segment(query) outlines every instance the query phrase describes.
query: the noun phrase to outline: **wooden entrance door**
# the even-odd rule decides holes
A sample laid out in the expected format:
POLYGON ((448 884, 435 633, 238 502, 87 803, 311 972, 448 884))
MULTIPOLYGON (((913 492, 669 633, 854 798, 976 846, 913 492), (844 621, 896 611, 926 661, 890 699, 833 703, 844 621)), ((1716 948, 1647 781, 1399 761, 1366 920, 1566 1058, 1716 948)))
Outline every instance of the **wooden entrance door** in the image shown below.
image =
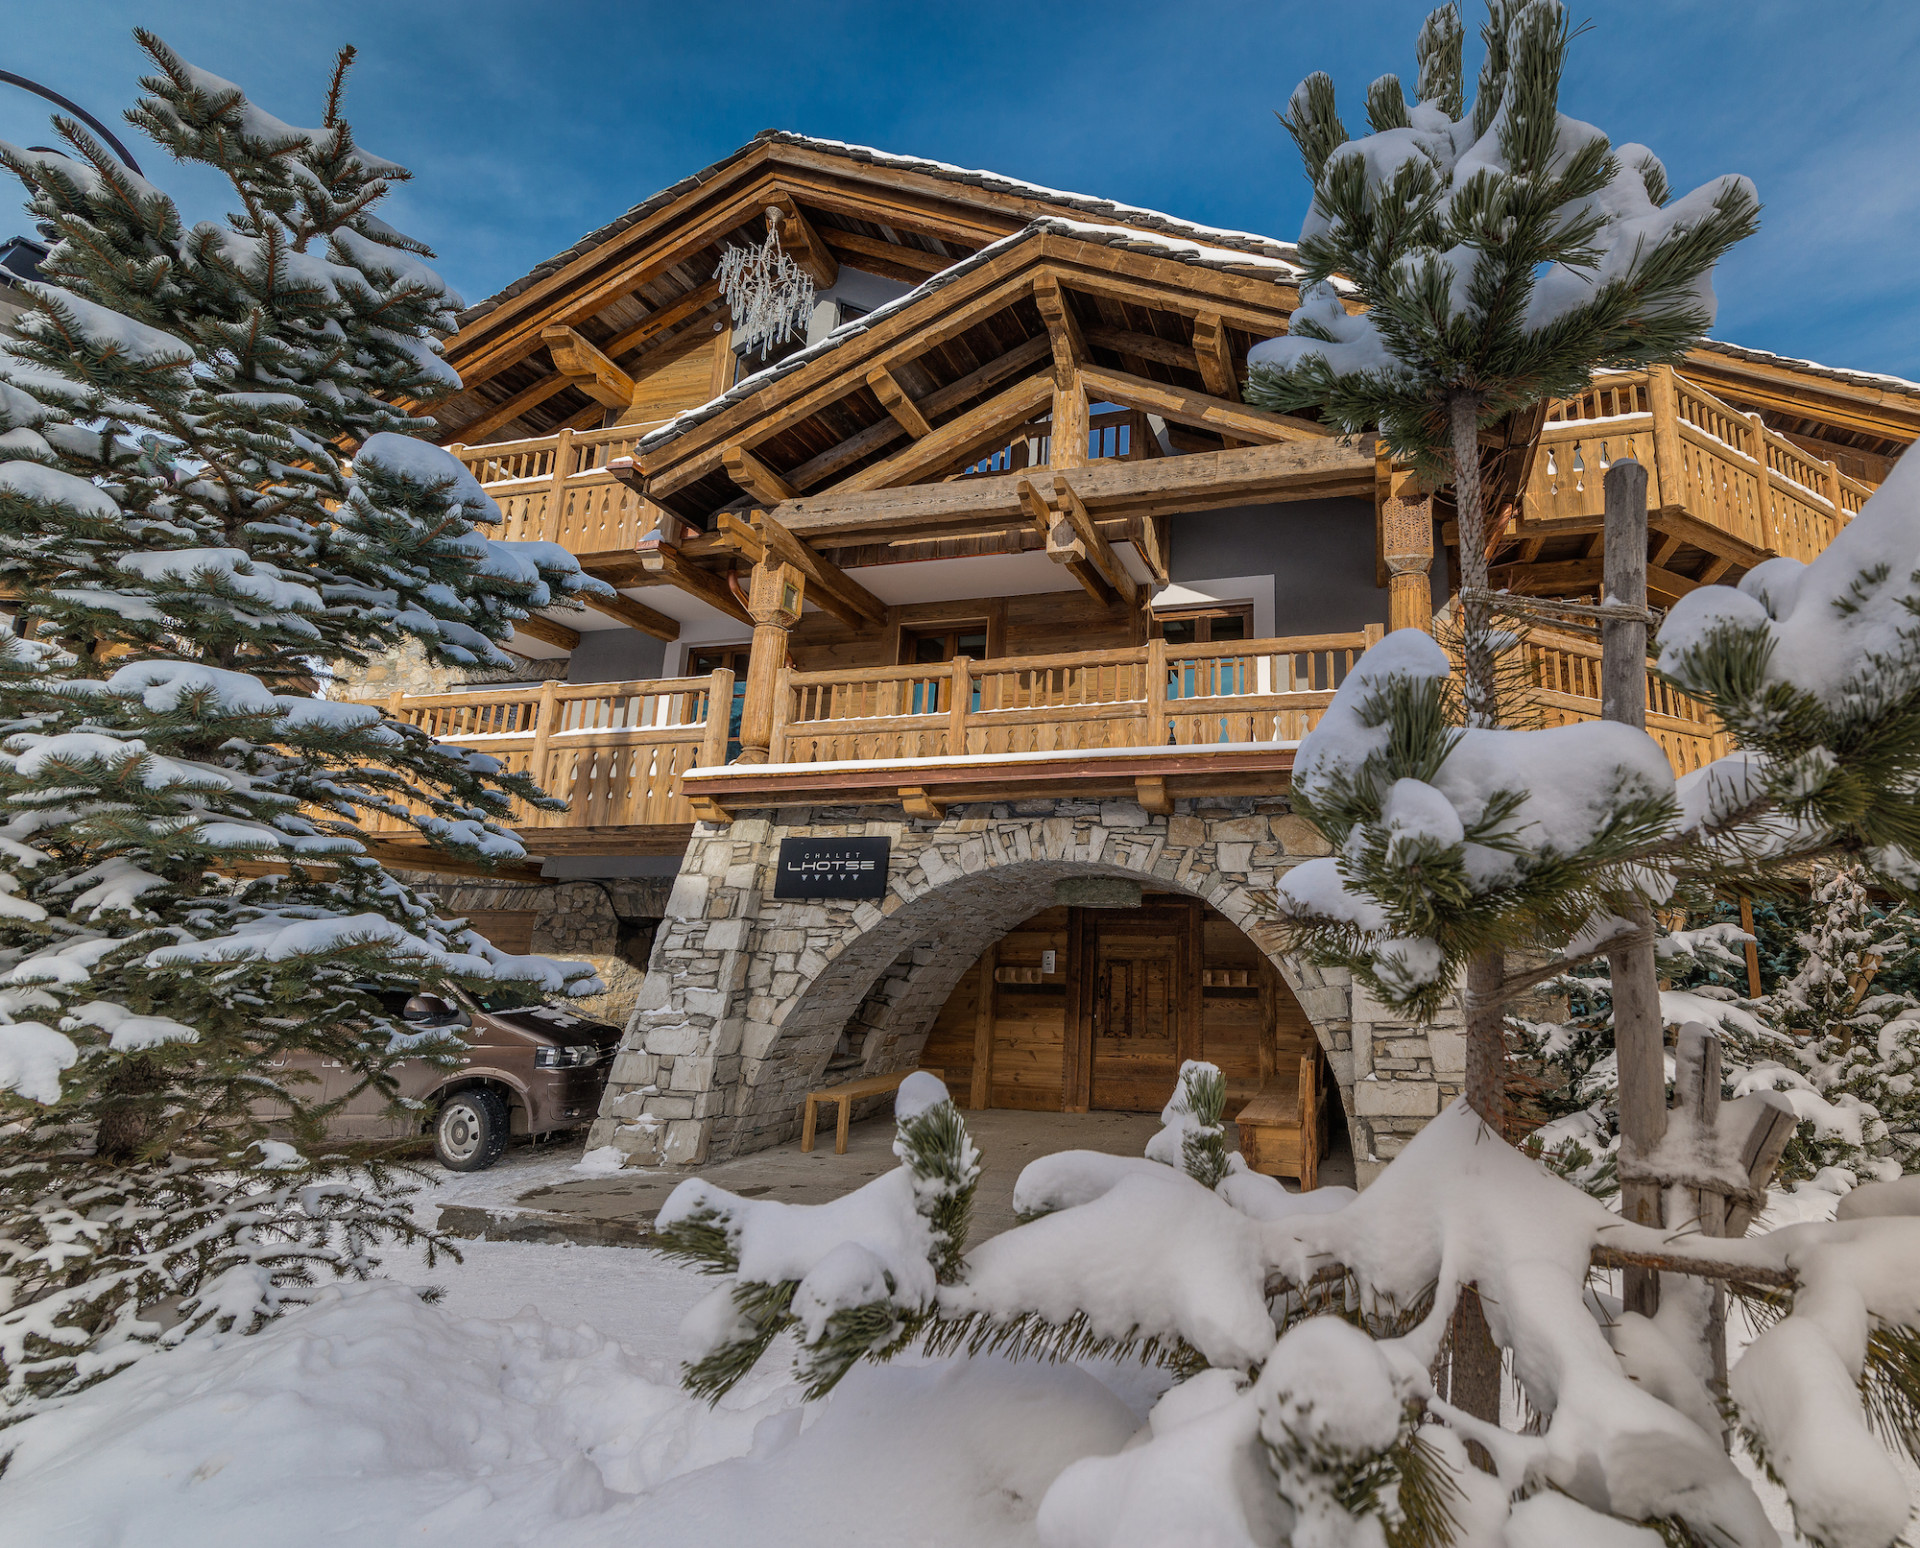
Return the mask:
POLYGON ((1090 1049, 1089 1105, 1096 1110, 1157 1111, 1171 1095, 1179 1067, 1189 1007, 1188 910, 1092 911, 1090 980, 1088 984, 1090 1049))

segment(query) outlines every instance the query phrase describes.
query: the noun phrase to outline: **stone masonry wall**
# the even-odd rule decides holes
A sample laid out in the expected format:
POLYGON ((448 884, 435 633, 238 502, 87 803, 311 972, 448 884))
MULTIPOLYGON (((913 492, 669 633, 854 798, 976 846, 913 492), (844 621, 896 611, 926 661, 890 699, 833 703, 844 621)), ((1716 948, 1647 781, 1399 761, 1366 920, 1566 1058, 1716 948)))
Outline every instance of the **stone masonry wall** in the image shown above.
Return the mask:
POLYGON ((1053 901, 1054 882, 1071 875, 1116 875, 1199 897, 1247 933, 1272 959, 1317 1031, 1338 1084, 1364 1182, 1463 1086, 1464 1046, 1457 1010, 1431 1029, 1409 1025, 1352 987, 1345 971, 1319 968, 1282 950, 1279 930, 1260 903, 1286 868, 1327 847, 1282 798, 1180 801, 1172 817, 1153 817, 1132 801, 1025 801, 954 808, 937 823, 876 814, 869 808, 790 808, 697 826, 656 939, 646 980, 589 1144, 616 1146, 633 1165, 689 1166, 774 1145, 796 1136, 804 1098, 847 1031, 867 1074, 913 1067, 939 1007, 988 944, 1053 901), (871 902, 774 900, 770 893, 779 843, 784 836, 892 838, 888 893, 871 902))

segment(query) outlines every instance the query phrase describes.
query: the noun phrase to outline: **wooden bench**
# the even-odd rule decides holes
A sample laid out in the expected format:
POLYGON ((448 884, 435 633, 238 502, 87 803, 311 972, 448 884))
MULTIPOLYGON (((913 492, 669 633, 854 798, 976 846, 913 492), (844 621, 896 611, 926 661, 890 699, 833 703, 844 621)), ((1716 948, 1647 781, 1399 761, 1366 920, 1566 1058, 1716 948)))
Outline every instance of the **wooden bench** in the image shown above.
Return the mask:
POLYGON ((1317 1187, 1317 1166, 1327 1141, 1321 1111, 1323 1094, 1317 1054, 1302 1055, 1296 1078, 1290 1081, 1277 1073, 1237 1115, 1241 1153, 1250 1169, 1274 1176, 1289 1176, 1297 1179, 1303 1192, 1317 1187))
MULTIPOLYGON (((812 1152, 814 1145, 820 1103, 838 1103, 835 1155, 846 1154, 852 1105, 860 1098, 896 1091, 909 1075, 920 1071, 904 1070, 890 1074, 867 1077, 831 1087, 809 1092, 805 1100, 801 1146, 802 1152, 812 1152)), ((926 1069, 925 1072, 941 1078, 943 1072, 938 1069, 926 1069)))

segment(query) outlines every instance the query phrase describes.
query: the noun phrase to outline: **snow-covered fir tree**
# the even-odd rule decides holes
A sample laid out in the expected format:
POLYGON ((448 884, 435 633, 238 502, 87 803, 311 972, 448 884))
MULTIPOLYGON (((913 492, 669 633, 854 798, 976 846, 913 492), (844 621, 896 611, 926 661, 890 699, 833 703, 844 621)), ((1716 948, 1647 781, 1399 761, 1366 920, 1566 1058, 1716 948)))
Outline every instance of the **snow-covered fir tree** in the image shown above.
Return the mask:
POLYGON ((323 1118, 344 1100, 282 1077, 292 1055, 319 1056, 392 1098, 397 1060, 455 1054, 386 1014, 395 990, 506 978, 537 991, 593 988, 584 967, 503 955, 372 862, 357 834, 369 815, 407 823, 446 853, 490 862, 523 853, 503 821, 514 799, 545 800, 526 778, 316 689, 329 665, 363 661, 417 638, 440 663, 502 665, 511 620, 593 584, 560 549, 488 539, 493 502, 398 404, 428 402, 459 385, 438 351, 461 303, 426 263, 426 249, 381 221, 374 208, 405 170, 360 148, 341 110, 343 51, 317 129, 291 128, 141 32, 155 68, 130 119, 173 156, 223 172, 236 204, 225 224, 185 225, 176 205, 70 120, 55 120, 66 154, 0 147, 52 246, 19 341, 0 356, 0 581, 18 601, 21 632, 0 650, 0 1392, 7 1414, 98 1380, 140 1354, 204 1331, 249 1331, 300 1298, 318 1275, 366 1272, 380 1239, 414 1236, 400 1175, 376 1156, 347 1161, 322 1143, 323 1118))

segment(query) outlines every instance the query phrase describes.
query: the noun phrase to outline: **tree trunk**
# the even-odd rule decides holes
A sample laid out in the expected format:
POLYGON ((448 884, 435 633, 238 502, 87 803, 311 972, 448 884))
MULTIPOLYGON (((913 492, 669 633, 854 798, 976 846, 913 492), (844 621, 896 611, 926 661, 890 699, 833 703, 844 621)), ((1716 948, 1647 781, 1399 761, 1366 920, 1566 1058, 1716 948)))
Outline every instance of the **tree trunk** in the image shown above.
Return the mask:
POLYGON ((1497 727, 1500 721, 1495 672, 1496 662, 1488 590, 1488 571, 1478 443, 1478 415, 1483 402, 1477 394, 1457 393, 1450 398, 1455 492, 1459 541, 1466 722, 1469 727, 1497 727))
MULTIPOLYGON (((1450 402, 1462 596, 1464 702, 1468 727, 1497 727, 1500 719, 1496 682, 1478 444, 1479 396, 1460 392, 1450 402)), ((1467 1103, 1499 1137, 1505 1138, 1504 952, 1492 951, 1473 958, 1467 968, 1465 1046, 1467 1103)), ((1451 1325, 1450 1399, 1460 1410, 1497 1425, 1500 1417, 1501 1354, 1490 1333, 1476 1287, 1462 1285, 1451 1325)))
POLYGON ((141 1159, 143 1151, 165 1123, 164 1109, 155 1099, 165 1086, 160 1068, 148 1057, 138 1056, 126 1060, 118 1072, 105 1081, 95 1148, 96 1159, 116 1165, 130 1165, 141 1159))

